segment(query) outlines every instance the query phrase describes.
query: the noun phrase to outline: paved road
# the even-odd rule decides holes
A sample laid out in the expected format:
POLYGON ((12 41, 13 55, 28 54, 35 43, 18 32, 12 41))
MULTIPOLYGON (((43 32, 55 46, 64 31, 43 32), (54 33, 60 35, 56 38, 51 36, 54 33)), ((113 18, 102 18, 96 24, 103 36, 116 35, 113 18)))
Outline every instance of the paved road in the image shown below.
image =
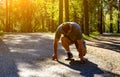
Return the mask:
MULTIPOLYGON (((71 47, 70 46, 72 52, 74 55, 74 60, 68 61, 64 61, 66 54, 63 49, 60 42, 59 45, 59 61, 53 61, 52 62, 51 57, 53 53, 53 47, 52 49, 53 39, 54 38, 53 34, 43 33, 20 33, 14 34, 8 34, 1 37, 0 42, 0 77, 120 77, 120 66, 119 68, 120 58, 119 47, 120 46, 119 37, 118 39, 114 41, 116 46, 114 47, 119 46, 112 51, 109 47, 104 48, 98 44, 102 44, 100 42, 105 42, 105 40, 99 41, 93 40, 95 41, 87 41, 87 45, 88 53, 85 57, 87 62, 85 63, 87 64, 80 64, 77 52, 73 44, 71 47), (110 59, 113 61, 108 60, 111 56, 112 53, 114 55, 113 59, 110 59), (115 58, 119 58, 115 62, 114 60, 115 58), (103 51, 108 51, 106 52, 101 52, 103 51), (106 57, 105 55, 110 55, 106 57), (109 50, 109 54, 107 53, 109 50)), ((105 43, 109 46, 110 40, 109 43, 105 43)))

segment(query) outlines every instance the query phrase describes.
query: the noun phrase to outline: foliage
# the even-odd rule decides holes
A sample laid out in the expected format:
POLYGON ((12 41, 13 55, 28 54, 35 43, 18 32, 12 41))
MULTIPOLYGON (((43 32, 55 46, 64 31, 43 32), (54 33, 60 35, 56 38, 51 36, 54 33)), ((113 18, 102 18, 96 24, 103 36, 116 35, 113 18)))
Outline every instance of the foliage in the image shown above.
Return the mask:
MULTIPOLYGON (((10 26, 10 31, 13 32, 48 32, 54 32, 57 27, 59 24, 59 0, 8 0, 9 5, 7 6, 9 7, 8 10, 9 13, 8 14, 9 18, 7 20, 6 17, 6 11, 5 0, 0 0, 0 31, 5 31, 6 27, 6 20, 10 21, 9 22, 8 26, 10 26)), ((116 9, 118 4, 117 5, 118 1, 117 0, 113 1, 115 0, 87 0, 88 2, 88 6, 89 22, 88 20, 89 24, 90 32, 98 31, 98 26, 100 23, 104 23, 100 26, 105 26, 105 31, 108 32, 110 31, 110 23, 112 22, 113 26, 114 33, 115 32, 117 32, 118 18, 118 9, 116 9), (112 7, 112 21, 110 19, 110 4, 112 7), (103 13, 102 11, 103 15, 102 16, 100 15, 101 11, 102 8, 103 13), (103 21, 100 21, 100 16, 102 17, 103 21)), ((81 24, 82 27, 85 28, 84 19, 85 15, 84 17, 83 4, 83 0, 69 0, 69 21, 74 21, 80 24, 81 24)), ((63 5, 64 3, 63 10, 64 17, 63 18, 63 23, 65 20, 65 7, 64 0, 63 1, 63 5)))
POLYGON ((70 21, 72 21, 79 22, 83 15, 83 8, 79 8, 84 6, 82 6, 82 1, 76 0, 70 0, 70 21))

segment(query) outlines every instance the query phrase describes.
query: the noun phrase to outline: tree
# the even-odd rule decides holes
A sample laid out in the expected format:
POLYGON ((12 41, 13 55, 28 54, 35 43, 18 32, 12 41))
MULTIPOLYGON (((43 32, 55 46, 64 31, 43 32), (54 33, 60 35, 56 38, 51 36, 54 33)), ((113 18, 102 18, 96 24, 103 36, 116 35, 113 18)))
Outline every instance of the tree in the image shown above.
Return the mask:
POLYGON ((86 34, 87 35, 89 35, 90 32, 99 31, 102 35, 102 33, 104 30, 104 22, 105 22, 105 27, 106 31, 110 32, 111 31, 120 32, 120 13, 117 12, 120 11, 120 8, 119 9, 117 4, 118 2, 119 1, 119 7, 120 7, 120 0, 66 0, 62 1, 64 0, 0 0, 0 16, 1 14, 0 21, 0 27, 2 31, 4 31, 3 30, 7 32, 11 31, 18 32, 31 32, 46 31, 44 32, 50 31, 54 32, 57 26, 65 21, 74 21, 81 25, 82 32, 86 34), (111 23, 114 26, 110 26, 110 21, 111 23), (104 17, 106 20, 104 21, 104 17), (112 8, 109 7, 111 6, 112 8), (117 16, 118 14, 118 18, 117 16), (111 21, 110 19, 111 17, 111 21), (64 7, 63 5, 64 4, 64 7))
POLYGON ((54 28, 55 30, 54 25, 54 6, 55 0, 52 0, 52 20, 51 24, 52 22, 51 27, 51 31, 54 32, 54 28))
POLYGON ((88 1, 87 0, 83 0, 83 4, 84 10, 83 8, 84 12, 84 22, 85 30, 84 31, 86 35, 89 35, 89 19, 88 6, 88 1))
MULTIPOLYGON (((110 32, 113 33, 113 28, 112 19, 113 21, 112 16, 112 5, 110 5, 110 32)), ((110 2, 112 3, 113 0, 110 2)))
POLYGON ((101 35, 103 32, 103 4, 102 0, 100 0, 100 6, 98 8, 98 14, 99 12, 98 17, 98 30, 100 33, 101 35))
POLYGON ((33 31, 33 27, 32 23, 34 15, 35 14, 33 8, 33 2, 30 0, 20 0, 19 3, 20 6, 18 6, 19 11, 18 16, 19 16, 20 30, 23 32, 32 32, 33 31), (26 5, 27 5, 27 6, 26 7, 26 5))
POLYGON ((65 2, 65 20, 66 22, 69 21, 69 0, 64 0, 65 2))
POLYGON ((8 4, 8 0, 6 0, 6 24, 5 31, 8 32, 9 32, 10 27, 9 24, 9 11, 8 7, 9 9, 8 4))
POLYGON ((9 23, 11 33, 13 30, 13 21, 12 23, 13 19, 12 8, 12 4, 13 0, 10 0, 9 5, 9 23))
POLYGON ((59 23, 60 25, 63 21, 63 0, 59 0, 59 23))
POLYGON ((118 5, 118 25, 117 30, 118 28, 117 33, 120 33, 120 0, 119 0, 118 5))

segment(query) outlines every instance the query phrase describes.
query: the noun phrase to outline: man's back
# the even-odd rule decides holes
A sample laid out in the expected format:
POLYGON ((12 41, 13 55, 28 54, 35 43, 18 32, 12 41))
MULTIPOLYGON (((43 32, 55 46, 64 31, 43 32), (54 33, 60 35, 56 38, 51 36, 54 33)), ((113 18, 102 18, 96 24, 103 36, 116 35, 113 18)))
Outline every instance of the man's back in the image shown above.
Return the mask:
POLYGON ((80 25, 75 22, 66 22, 62 24, 57 28, 55 38, 59 38, 61 35, 62 34, 67 37, 73 41, 75 41, 82 38, 82 33, 80 27, 80 25), (72 26, 71 31, 69 34, 64 33, 62 29, 62 26, 65 24, 70 24, 72 26))

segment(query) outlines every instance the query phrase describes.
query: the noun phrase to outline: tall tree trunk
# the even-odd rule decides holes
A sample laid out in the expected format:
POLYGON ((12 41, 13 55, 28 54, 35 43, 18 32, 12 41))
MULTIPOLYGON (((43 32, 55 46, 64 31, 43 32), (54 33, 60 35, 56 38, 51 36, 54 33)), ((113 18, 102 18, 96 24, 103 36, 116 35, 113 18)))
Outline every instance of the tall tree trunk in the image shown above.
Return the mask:
POLYGON ((84 22, 85 28, 84 33, 87 35, 89 35, 89 18, 88 7, 89 9, 88 4, 88 0, 83 0, 84 13, 84 22))
POLYGON ((60 25, 63 21, 63 0, 59 0, 59 23, 60 25))
MULTIPOLYGON (((82 17, 80 19, 80 26, 83 34, 84 32, 85 34, 84 29, 85 31, 84 26, 84 13, 83 13, 82 12, 82 17)), ((84 9, 85 8, 81 8, 81 10, 84 12, 84 9)))
POLYGON ((9 32, 10 27, 9 26, 9 11, 8 7, 9 9, 8 4, 8 0, 6 0, 6 24, 5 31, 8 32, 9 32))
POLYGON ((13 32, 13 24, 12 19, 13 21, 12 16, 12 4, 13 0, 10 0, 9 9, 9 21, 10 31, 13 32))
POLYGON ((75 7, 74 10, 74 16, 73 14, 74 18, 73 16, 75 22, 77 22, 77 13, 75 7))
POLYGON ((42 25, 42 29, 41 27, 43 33, 45 30, 44 18, 44 16, 41 17, 42 25))
POLYGON ((110 13, 110 33, 113 33, 113 25, 112 20, 113 22, 112 15, 112 4, 114 1, 115 0, 111 0, 110 3, 110 11, 109 9, 110 13))
POLYGON ((110 32, 113 33, 113 29, 112 18, 112 6, 110 4, 110 32))
POLYGON ((69 21, 69 0, 64 0, 65 2, 65 20, 66 22, 69 21))
POLYGON ((83 34, 84 32, 84 25, 83 21, 84 19, 84 15, 80 20, 80 26, 81 28, 83 34))
POLYGON ((52 14, 52 22, 51 26, 51 30, 53 33, 55 29, 54 26, 54 4, 55 0, 52 0, 52 11, 53 9, 52 14))
POLYGON ((100 18, 99 31, 101 35, 103 32, 103 19, 102 21, 103 17, 103 11, 102 6, 102 2, 101 0, 100 12, 100 18))
POLYGON ((117 33, 120 33, 120 0, 119 0, 118 5, 118 28, 117 33))

